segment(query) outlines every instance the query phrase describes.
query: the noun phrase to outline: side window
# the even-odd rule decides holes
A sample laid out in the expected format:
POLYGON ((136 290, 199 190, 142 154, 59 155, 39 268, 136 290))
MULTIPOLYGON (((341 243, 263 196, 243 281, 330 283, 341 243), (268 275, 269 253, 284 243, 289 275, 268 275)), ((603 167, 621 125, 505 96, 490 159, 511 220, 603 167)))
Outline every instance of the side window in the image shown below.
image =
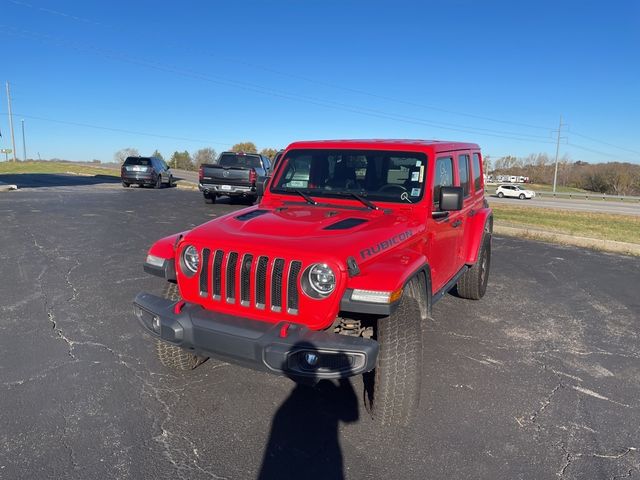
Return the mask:
POLYGON ((263 157, 264 167, 266 170, 270 170, 270 162, 268 158, 267 157, 263 157))
POLYGON ((453 186, 453 157, 443 157, 436 160, 434 175, 434 179, 433 202, 435 207, 439 206, 439 199, 440 191, 442 186, 453 186))
POLYGON ((482 173, 480 165, 480 157, 479 153, 473 153, 473 168, 474 188, 476 192, 481 190, 482 184, 482 173))
POLYGON ((465 197, 469 196, 470 192, 469 166, 470 157, 466 154, 463 154, 458 156, 458 169, 460 185, 463 189, 464 195, 465 197))

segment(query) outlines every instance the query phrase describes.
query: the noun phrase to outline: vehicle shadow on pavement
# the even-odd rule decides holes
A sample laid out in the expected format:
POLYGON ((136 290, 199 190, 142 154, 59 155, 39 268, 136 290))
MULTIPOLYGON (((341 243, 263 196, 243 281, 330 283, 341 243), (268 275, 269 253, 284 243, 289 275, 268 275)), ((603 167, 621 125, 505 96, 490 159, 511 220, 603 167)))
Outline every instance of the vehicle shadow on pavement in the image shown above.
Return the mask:
POLYGON ((257 478, 261 480, 284 479, 344 479, 342 451, 340 445, 338 428, 340 422, 351 423, 359 420, 359 409, 357 397, 349 378, 337 380, 320 380, 315 386, 297 383, 289 396, 279 408, 273 419, 269 439, 265 451, 260 471, 257 478))
POLYGON ((0 175, 0 182, 17 185, 20 188, 34 188, 49 187, 72 186, 84 186, 100 184, 117 184, 121 182, 119 177, 107 175, 96 175, 86 176, 67 174, 26 174, 10 174, 0 175))

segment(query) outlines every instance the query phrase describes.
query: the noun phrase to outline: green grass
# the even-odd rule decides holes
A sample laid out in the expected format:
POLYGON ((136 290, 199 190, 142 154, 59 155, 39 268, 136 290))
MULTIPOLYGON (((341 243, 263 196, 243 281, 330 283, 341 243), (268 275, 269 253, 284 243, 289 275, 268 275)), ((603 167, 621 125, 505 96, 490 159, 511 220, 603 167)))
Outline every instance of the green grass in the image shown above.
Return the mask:
POLYGON ((494 203, 490 205, 493 210, 496 223, 511 226, 539 229, 552 232, 598 239, 610 240, 640 244, 640 216, 582 212, 543 208, 521 207, 494 203))
MULTIPOLYGON (((586 193, 595 194, 595 192, 591 192, 580 188, 570 187, 563 186, 557 185, 556 192, 563 193, 586 193)), ((539 192, 553 192, 553 185, 543 184, 526 184, 526 187, 534 191, 539 192)))
POLYGON ((26 161, 28 162, 0 162, 0 175, 7 174, 20 174, 31 173, 54 174, 62 174, 67 173, 87 175, 106 175, 119 177, 120 173, 119 169, 113 169, 95 166, 88 166, 71 162, 26 161))

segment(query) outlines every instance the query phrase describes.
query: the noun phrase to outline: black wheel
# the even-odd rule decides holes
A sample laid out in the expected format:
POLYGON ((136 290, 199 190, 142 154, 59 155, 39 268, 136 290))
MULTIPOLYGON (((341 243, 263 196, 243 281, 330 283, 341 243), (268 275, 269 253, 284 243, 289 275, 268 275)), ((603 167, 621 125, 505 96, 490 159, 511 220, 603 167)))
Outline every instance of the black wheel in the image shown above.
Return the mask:
POLYGON ((467 299, 480 300, 485 294, 489 276, 491 256, 491 233, 487 231, 484 232, 481 248, 476 261, 473 266, 464 273, 458 281, 456 286, 458 295, 467 299))
POLYGON ((525 195, 524 194, 520 194, 519 197, 520 200, 524 200, 525 199, 525 195))
MULTIPOLYGON (((192 370, 206 361, 209 357, 202 357, 181 348, 160 340, 156 340, 156 355, 164 367, 180 370, 192 370)), ((176 284, 168 283, 162 295, 171 300, 180 300, 179 292, 176 284)))
POLYGON ((162 188, 162 176, 158 174, 154 188, 158 189, 162 188))
POLYGON ((503 198, 504 196, 503 192, 498 192, 497 197, 499 198, 503 198))
POLYGON ((175 187, 175 183, 172 175, 170 175, 169 180, 168 186, 171 187, 169 188, 175 187))
POLYGON ((427 300, 424 279, 422 276, 413 278, 406 286, 398 307, 394 313, 389 316, 378 319, 375 332, 376 338, 379 343, 379 352, 377 366, 372 375, 365 379, 371 413, 379 424, 389 427, 403 427, 409 425, 418 408, 420 392, 423 344, 422 339, 422 319, 427 317, 427 300))
POLYGON ((128 183, 123 181, 122 183, 123 187, 127 188, 131 185, 128 183))
POLYGON ((214 194, 203 194, 205 203, 210 204, 214 204, 216 201, 216 195, 214 194))

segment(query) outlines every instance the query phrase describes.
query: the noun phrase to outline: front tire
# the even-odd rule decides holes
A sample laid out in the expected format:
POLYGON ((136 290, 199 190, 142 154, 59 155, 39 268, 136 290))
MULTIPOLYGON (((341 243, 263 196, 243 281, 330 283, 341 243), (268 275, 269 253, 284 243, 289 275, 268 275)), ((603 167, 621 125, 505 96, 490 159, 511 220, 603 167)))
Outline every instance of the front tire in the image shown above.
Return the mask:
POLYGON ((471 268, 464 273, 458 281, 456 286, 458 295, 463 298, 475 300, 481 299, 484 295, 486 291, 490 269, 491 253, 491 233, 485 231, 482 242, 481 249, 478 255, 478 258, 471 268))
POLYGON ((503 192, 499 192, 497 195, 498 198, 503 198, 504 196, 503 192))
POLYGON ((378 364, 373 373, 373 386, 368 388, 370 407, 375 420, 384 427, 403 427, 408 426, 418 409, 421 386, 421 375, 423 346, 422 337, 422 320, 427 314, 426 290, 423 277, 414 277, 405 287, 403 296, 395 312, 377 321, 376 336, 379 343, 378 364))
POLYGON ((519 197, 520 200, 524 200, 525 199, 525 195, 524 194, 520 194, 519 197))
MULTIPOLYGON (((168 368, 184 371, 192 370, 206 361, 209 357, 203 357, 181 348, 170 344, 161 340, 156 340, 156 354, 162 365, 168 368)), ((162 295, 171 300, 180 300, 180 297, 177 285, 173 283, 168 283, 162 295)))

